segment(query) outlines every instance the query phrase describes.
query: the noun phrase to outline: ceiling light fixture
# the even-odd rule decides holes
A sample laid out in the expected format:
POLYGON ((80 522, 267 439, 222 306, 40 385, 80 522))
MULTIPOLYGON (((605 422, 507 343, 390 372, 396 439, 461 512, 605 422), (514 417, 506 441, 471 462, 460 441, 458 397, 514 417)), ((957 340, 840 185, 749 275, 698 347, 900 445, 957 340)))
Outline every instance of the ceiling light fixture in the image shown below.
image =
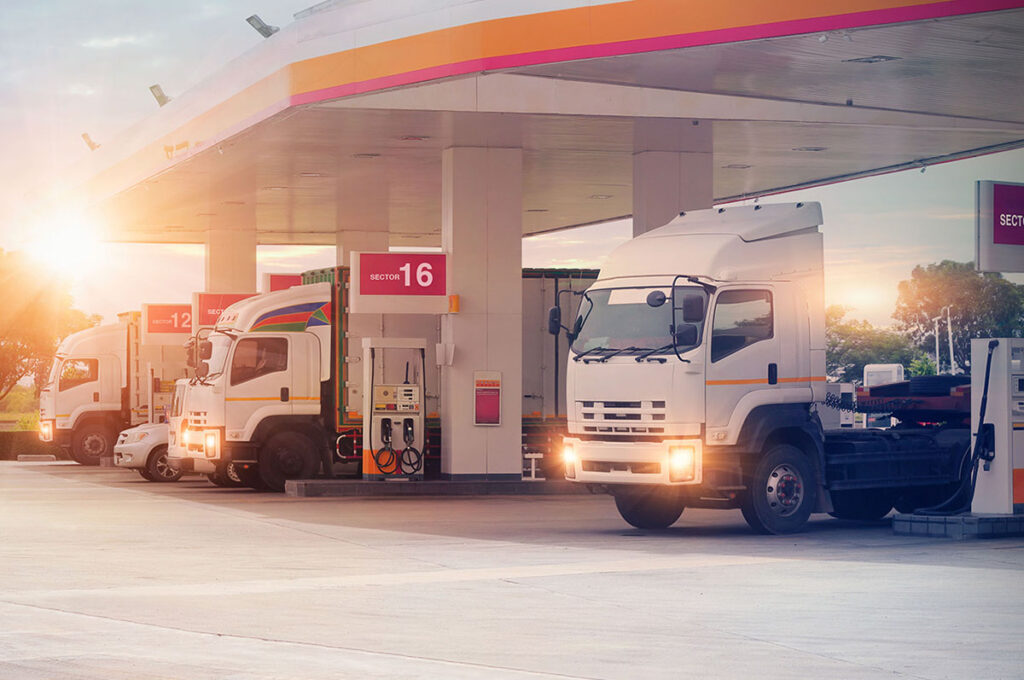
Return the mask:
POLYGON ((266 24, 258 15, 254 14, 246 18, 246 21, 258 32, 265 38, 269 38, 275 33, 279 31, 279 27, 266 24))
POLYGON ((792 148, 793 151, 802 152, 819 152, 827 150, 827 147, 819 146, 802 146, 792 148))
POLYGON ((381 155, 378 153, 356 153, 351 155, 353 158, 362 159, 368 159, 377 158, 381 155))
POLYGON ((82 133, 81 137, 87 145, 91 151, 96 149, 101 146, 93 141, 88 133, 82 133))
POLYGON ((150 92, 156 100, 159 106, 162 107, 172 100, 170 97, 166 96, 159 84, 155 84, 149 87, 150 92))
POLYGON ((425 141, 430 139, 430 136, 412 135, 404 135, 399 138, 401 140, 399 141, 416 142, 425 141))
POLYGON ((726 169, 748 169, 753 166, 748 164, 738 163, 734 163, 723 166, 722 167, 726 169))
POLYGON ((310 178, 318 178, 324 176, 318 172, 303 172, 299 174, 301 177, 310 178))
POLYGON ((606 200, 612 198, 612 195, 604 194, 594 194, 589 196, 590 199, 601 200, 606 200))
POLYGON ((872 56, 856 58, 843 60, 843 63, 857 63, 872 64, 898 60, 903 58, 893 56, 883 55, 874 55, 872 56))

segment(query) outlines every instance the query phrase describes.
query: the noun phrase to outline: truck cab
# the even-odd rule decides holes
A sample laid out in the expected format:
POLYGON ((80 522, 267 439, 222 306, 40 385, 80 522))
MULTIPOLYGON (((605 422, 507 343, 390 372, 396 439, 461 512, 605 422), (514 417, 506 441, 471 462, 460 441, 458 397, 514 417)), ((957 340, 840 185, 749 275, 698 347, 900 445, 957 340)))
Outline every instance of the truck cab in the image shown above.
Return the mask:
POLYGON ((286 479, 312 476, 328 452, 321 416, 321 385, 330 379, 331 359, 331 285, 320 282, 246 299, 225 309, 210 335, 198 342, 197 376, 186 389, 177 434, 182 467, 215 474, 231 463, 244 484, 282 490, 286 479))
MULTIPOLYGON (((637 526, 655 528, 672 525, 686 506, 740 507, 747 521, 758 531, 780 533, 800 527, 813 509, 824 509, 822 430, 813 406, 824 399, 825 387, 821 212, 817 203, 738 207, 688 213, 615 249, 584 298, 569 332, 571 344, 567 370, 568 436, 563 440, 567 479, 608 489, 624 519, 637 526)), ((553 309, 552 331, 561 323, 553 309)))
POLYGON ((123 324, 111 324, 83 330, 69 336, 60 343, 47 380, 40 392, 40 438, 44 441, 53 442, 70 451, 71 457, 79 463, 96 465, 103 456, 111 455, 118 434, 127 416, 122 410, 122 392, 126 385, 122 369, 125 359, 125 328, 123 324))

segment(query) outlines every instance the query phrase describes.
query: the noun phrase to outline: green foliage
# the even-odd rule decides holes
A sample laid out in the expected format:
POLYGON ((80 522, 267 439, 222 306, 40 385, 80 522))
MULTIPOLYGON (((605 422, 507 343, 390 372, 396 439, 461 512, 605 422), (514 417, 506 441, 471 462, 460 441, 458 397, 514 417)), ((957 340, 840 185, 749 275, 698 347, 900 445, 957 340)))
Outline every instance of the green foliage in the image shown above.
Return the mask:
POLYGON ((958 366, 970 369, 970 339, 977 337, 1021 337, 1024 326, 1024 287, 1005 280, 1000 274, 980 273, 974 270, 973 263, 960 263, 947 260, 940 263, 914 267, 910 280, 900 281, 896 309, 893 316, 897 321, 899 329, 907 335, 916 347, 924 351, 933 351, 935 340, 935 318, 941 316, 939 324, 939 343, 944 349, 948 343, 944 310, 948 305, 953 331, 954 356, 958 366))
POLYGON ((71 298, 67 285, 51 277, 45 277, 20 253, 0 251, 0 289, 4 294, 4 304, 0 305, 0 399, 4 399, 21 379, 30 375, 46 375, 56 347, 61 338, 73 332, 98 323, 99 317, 89 316, 71 307, 71 298))
POLYGON ((38 400, 35 395, 34 389, 23 385, 15 385, 10 391, 6 397, 0 400, 0 413, 21 414, 38 410, 38 400))
POLYGON ((930 357, 924 356, 920 356, 911 362, 908 368, 909 376, 916 376, 935 375, 937 371, 935 362, 930 357))
POLYGON ((19 417, 15 426, 15 430, 28 431, 38 431, 39 427, 39 415, 38 411, 28 413, 24 413, 19 417))
POLYGON ((864 365, 875 363, 897 363, 907 366, 920 357, 920 352, 916 350, 907 338, 898 332, 875 328, 867 321, 845 320, 847 309, 839 305, 831 305, 826 310, 826 371, 830 378, 847 382, 862 383, 864 365))

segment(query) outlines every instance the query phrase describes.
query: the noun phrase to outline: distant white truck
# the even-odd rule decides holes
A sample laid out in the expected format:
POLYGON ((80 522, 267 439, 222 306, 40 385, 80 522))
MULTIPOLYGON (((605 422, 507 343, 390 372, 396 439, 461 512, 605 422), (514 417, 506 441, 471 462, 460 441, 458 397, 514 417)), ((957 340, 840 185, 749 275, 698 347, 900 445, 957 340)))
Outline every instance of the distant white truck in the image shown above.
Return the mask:
POLYGON ((182 344, 143 344, 142 312, 128 312, 118 316, 118 323, 90 328, 70 335, 59 344, 47 382, 40 391, 40 440, 54 442, 67 450, 75 461, 85 465, 98 465, 102 459, 113 460, 113 449, 120 431, 150 421, 150 411, 161 413, 170 402, 174 380, 187 376, 186 353, 182 344))

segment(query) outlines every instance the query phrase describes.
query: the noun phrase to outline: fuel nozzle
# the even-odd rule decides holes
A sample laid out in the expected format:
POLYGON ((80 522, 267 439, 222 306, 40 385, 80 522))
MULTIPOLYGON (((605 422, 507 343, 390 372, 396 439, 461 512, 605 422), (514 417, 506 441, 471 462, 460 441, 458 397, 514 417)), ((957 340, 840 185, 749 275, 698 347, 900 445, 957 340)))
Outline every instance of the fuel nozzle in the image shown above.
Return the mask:
POLYGON ((411 446, 413 443, 415 438, 414 427, 414 420, 411 418, 405 418, 403 421, 403 441, 407 446, 411 446))
POLYGON ((381 435, 381 440, 385 445, 390 445, 392 438, 392 422, 391 418, 383 418, 380 423, 381 435))

